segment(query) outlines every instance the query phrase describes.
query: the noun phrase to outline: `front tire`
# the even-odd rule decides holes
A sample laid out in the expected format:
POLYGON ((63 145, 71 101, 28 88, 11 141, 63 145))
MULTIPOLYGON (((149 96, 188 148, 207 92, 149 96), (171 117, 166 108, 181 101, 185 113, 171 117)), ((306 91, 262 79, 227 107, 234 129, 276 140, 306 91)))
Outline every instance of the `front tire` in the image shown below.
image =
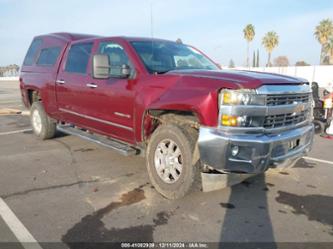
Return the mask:
POLYGON ((43 140, 50 139, 54 137, 56 132, 56 123, 47 115, 41 102, 34 102, 31 107, 30 114, 30 119, 33 130, 35 135, 39 138, 43 140))
POLYGON ((174 124, 163 124, 157 128, 150 138, 146 155, 147 168, 150 180, 152 184, 158 192, 168 199, 178 199, 184 196, 190 191, 195 189, 197 183, 196 181, 200 176, 200 171, 198 166, 199 162, 193 162, 193 155, 197 138, 192 134, 197 134, 190 131, 189 130, 174 124))

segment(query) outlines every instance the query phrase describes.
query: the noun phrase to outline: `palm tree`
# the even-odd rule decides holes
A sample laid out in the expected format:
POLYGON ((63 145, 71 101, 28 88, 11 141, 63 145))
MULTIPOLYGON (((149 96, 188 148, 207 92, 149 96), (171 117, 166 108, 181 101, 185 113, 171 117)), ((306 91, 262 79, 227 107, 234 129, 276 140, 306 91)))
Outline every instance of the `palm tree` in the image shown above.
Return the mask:
POLYGON ((250 43, 253 39, 255 35, 255 27, 251 24, 248 24, 243 30, 245 40, 246 38, 247 44, 247 57, 246 61, 248 67, 249 65, 249 51, 250 43))
POLYGON ((318 41, 321 45, 321 51, 320 60, 320 64, 323 64, 326 53, 325 48, 325 44, 328 43, 329 37, 333 35, 333 25, 332 20, 328 19, 324 19, 319 23, 320 24, 316 26, 314 34, 318 41))
POLYGON ((267 33, 266 34, 263 38, 262 43, 263 47, 264 46, 268 53, 268 59, 267 66, 271 66, 271 54, 273 50, 277 45, 278 47, 279 42, 279 38, 276 32, 272 31, 271 31, 267 33))
POLYGON ((326 53, 327 51, 328 57, 328 64, 333 64, 333 36, 331 36, 326 44, 324 44, 324 49, 326 53))

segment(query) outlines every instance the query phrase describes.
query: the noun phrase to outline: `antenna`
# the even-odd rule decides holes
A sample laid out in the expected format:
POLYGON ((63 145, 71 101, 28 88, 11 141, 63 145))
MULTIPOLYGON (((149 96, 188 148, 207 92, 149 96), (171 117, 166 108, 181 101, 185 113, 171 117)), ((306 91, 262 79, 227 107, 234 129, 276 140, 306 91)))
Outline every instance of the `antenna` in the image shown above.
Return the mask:
MULTIPOLYGON (((153 59, 154 51, 154 43, 153 39, 154 35, 153 30, 153 5, 151 1, 150 4, 150 20, 151 24, 150 22, 151 28, 151 55, 153 59)), ((153 70, 154 66, 152 63, 152 68, 153 70)), ((156 75, 156 72, 155 73, 156 75)))
POLYGON ((150 20, 151 24, 150 22, 151 28, 151 37, 152 39, 154 35, 153 32, 153 4, 154 3, 150 2, 150 20))

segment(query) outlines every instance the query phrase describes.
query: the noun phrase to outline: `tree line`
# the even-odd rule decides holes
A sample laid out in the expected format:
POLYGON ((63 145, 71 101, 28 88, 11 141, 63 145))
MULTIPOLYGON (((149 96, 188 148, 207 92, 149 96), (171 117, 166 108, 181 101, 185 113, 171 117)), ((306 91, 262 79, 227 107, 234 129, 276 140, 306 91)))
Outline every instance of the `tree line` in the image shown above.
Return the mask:
MULTIPOLYGON (((332 20, 327 18, 322 20, 315 28, 314 35, 316 39, 317 39, 321 46, 320 57, 320 65, 333 65, 333 24, 332 20)), ((268 55, 267 60, 266 66, 272 66, 271 57, 273 51, 279 44, 279 38, 278 34, 274 31, 268 31, 262 39, 262 45, 265 49, 268 55)), ((247 24, 243 30, 244 38, 247 43, 246 66, 251 67, 249 56, 250 52, 250 45, 253 40, 255 36, 255 28, 253 24, 247 24)), ((274 65, 279 66, 289 66, 289 61, 286 56, 278 56, 274 61, 274 65)), ((253 51, 253 56, 252 67, 259 67, 259 50, 257 50, 257 55, 253 51)), ((303 61, 296 62, 296 66, 303 66, 310 65, 303 61)), ((233 67, 234 62, 231 60, 229 66, 233 67)))

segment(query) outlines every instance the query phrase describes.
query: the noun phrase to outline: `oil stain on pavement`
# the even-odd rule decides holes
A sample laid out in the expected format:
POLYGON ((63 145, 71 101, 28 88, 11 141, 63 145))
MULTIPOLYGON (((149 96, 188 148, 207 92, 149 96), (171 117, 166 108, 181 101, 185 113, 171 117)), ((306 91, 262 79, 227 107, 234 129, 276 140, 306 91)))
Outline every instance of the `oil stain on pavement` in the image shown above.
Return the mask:
MULTIPOLYGON (((90 242, 94 243, 129 241, 142 242, 153 241, 153 233, 156 227, 167 224, 171 213, 164 212, 164 211, 157 213, 155 218, 153 220, 153 224, 146 224, 124 228, 115 228, 107 229, 101 219, 106 215, 119 208, 137 203, 145 199, 145 195, 143 189, 143 185, 121 196, 120 201, 112 202, 107 206, 93 213, 82 218, 80 222, 75 225, 62 237, 62 241, 66 243, 71 249, 91 248, 90 244, 83 244, 79 242, 90 242)), ((106 248, 111 245, 105 244, 106 248)))
POLYGON ((94 149, 92 148, 82 148, 74 150, 74 152, 87 152, 94 151, 94 149))
POLYGON ((220 206, 227 209, 234 209, 235 207, 236 206, 230 203, 220 203, 220 206))
POLYGON ((279 196, 276 197, 276 201, 283 204, 291 206, 294 210, 293 213, 298 215, 302 214, 307 216, 310 221, 316 221, 321 223, 327 225, 331 226, 333 233, 333 218, 332 211, 331 207, 333 207, 333 197, 329 196, 321 195, 307 195, 303 196, 290 193, 282 191, 278 191, 279 196))

